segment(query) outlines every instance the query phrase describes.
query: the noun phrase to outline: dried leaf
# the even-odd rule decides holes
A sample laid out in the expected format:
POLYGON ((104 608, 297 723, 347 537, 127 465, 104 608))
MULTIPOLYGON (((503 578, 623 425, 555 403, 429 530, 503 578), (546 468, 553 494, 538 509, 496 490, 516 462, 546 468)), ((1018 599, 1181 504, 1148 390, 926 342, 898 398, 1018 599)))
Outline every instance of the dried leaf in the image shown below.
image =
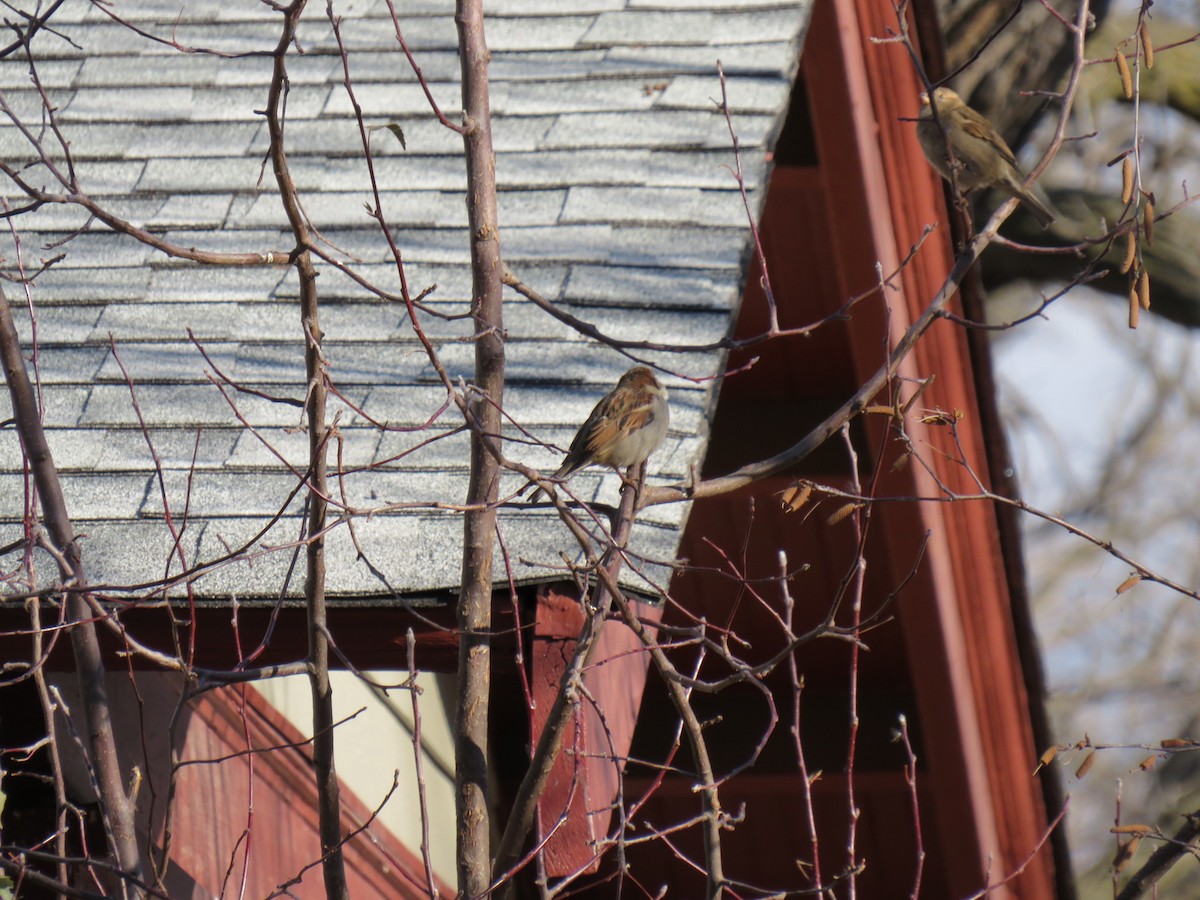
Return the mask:
POLYGON ((920 382, 913 394, 903 406, 901 409, 901 415, 906 416, 916 402, 936 379, 936 374, 932 374, 920 382))
POLYGON ((827 520, 827 524, 831 526, 839 523, 845 519, 857 509, 861 507, 862 503, 850 502, 845 504, 833 513, 827 520))
POLYGON ((402 129, 398 123, 389 123, 386 127, 399 141, 403 149, 407 150, 406 140, 402 129))
POLYGON ((405 136, 400 125, 396 123, 389 123, 385 125, 368 125, 367 130, 369 135, 373 135, 375 131, 385 130, 390 131, 399 141, 403 149, 407 149, 405 136))
POLYGON ((801 508, 810 498, 813 489, 811 483, 805 482, 797 482, 783 491, 781 498, 781 505, 786 512, 794 512, 801 508))
POLYGON ((1120 274, 1125 274, 1129 272, 1133 265, 1136 258, 1137 239, 1134 227, 1130 229, 1127 234, 1125 257, 1119 269, 1120 274))
POLYGON ((1139 24, 1138 36, 1141 45, 1144 62, 1147 69, 1153 68, 1154 62, 1154 49, 1144 18, 1139 24))
POLYGON ((1119 595, 1127 591, 1142 580, 1142 575, 1134 573, 1117 587, 1116 594, 1119 595))
POLYGON ((1134 186, 1134 164, 1132 156, 1126 156, 1122 162, 1122 189, 1121 200, 1123 204, 1128 204, 1132 198, 1134 186))
POLYGON ((1151 755, 1143 759, 1139 764, 1139 769, 1145 771, 1153 767, 1160 758, 1156 755, 1151 755))
POLYGON ((920 421, 924 424, 928 425, 949 426, 955 424, 964 418, 965 414, 962 410, 957 408, 949 412, 939 409, 934 410, 922 417, 920 421))
POLYGON ((1144 204, 1142 230, 1147 245, 1152 245, 1153 237, 1154 215, 1154 207, 1153 202, 1149 201, 1144 204))
POLYGON ((1093 750, 1086 756, 1075 772, 1075 777, 1080 780, 1086 776, 1093 764, 1097 752, 1093 750))
POLYGON ((1133 87, 1132 76, 1128 62, 1123 54, 1118 47, 1115 57, 1115 63, 1121 82, 1123 94, 1126 99, 1132 99, 1133 95, 1133 87))
POLYGON ((1121 844, 1113 861, 1113 868, 1116 873, 1120 873, 1128 864, 1132 859, 1142 839, 1141 835, 1136 835, 1123 844, 1121 844))
POLYGON ((891 467, 891 472, 899 472, 907 468, 910 461, 910 454, 906 452, 894 461, 891 467))

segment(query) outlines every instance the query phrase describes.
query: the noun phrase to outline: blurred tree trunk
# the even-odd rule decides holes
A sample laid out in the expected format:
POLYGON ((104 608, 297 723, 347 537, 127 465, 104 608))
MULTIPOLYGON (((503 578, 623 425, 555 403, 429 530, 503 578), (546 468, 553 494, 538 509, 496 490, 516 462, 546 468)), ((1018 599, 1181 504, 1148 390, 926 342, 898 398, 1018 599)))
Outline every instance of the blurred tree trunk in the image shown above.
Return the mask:
MULTIPOLYGON (((1200 256, 1196 251, 1194 212, 1184 209, 1175 222, 1165 221, 1155 229, 1153 245, 1143 246, 1143 257, 1151 279, 1151 312, 1188 327, 1200 327, 1200 256)), ((1004 235, 1020 243, 1044 246, 1073 245, 1083 236, 1095 237, 1102 233, 1101 222, 1115 223, 1123 210, 1120 198, 1111 194, 1072 188, 1052 188, 1047 191, 1059 218, 1047 233, 1033 217, 1020 208, 1001 229, 1004 235)), ((982 256, 983 283, 990 291, 1014 280, 1066 283, 1080 271, 1083 261, 1074 254, 1054 255, 1023 253, 993 244, 982 256)), ((1117 272, 1125 250, 1125 239, 1120 237, 1103 260, 1109 275, 1089 285, 1095 289, 1124 298, 1128 290, 1128 277, 1117 272)), ((1101 247, 1088 252, 1089 259, 1100 253, 1101 247)))
MULTIPOLYGON (((930 78, 946 76, 968 103, 989 118, 1015 149, 1019 149, 1045 115, 1056 112, 1052 99, 1021 94, 1060 89, 1072 63, 1069 31, 1054 21, 1040 2, 977 0, 939 0, 938 13, 944 36, 944 60, 930 64, 930 78)), ((1057 171, 1054 184, 1043 184, 1060 219, 1047 233, 1020 207, 1006 225, 1003 234, 1022 243, 1045 246, 1073 245, 1085 236, 1098 237, 1121 217, 1120 199, 1070 181, 1084 178, 1081 171, 1063 180, 1057 171)), ((1166 221, 1156 230, 1154 243, 1142 249, 1152 286, 1152 312, 1189 327, 1200 327, 1200 262, 1191 245, 1194 222, 1180 228, 1166 221)), ((1156 56, 1155 68, 1141 72, 1140 89, 1142 102, 1165 106, 1200 123, 1200 45, 1193 41, 1156 56)), ((990 290, 1019 279, 1066 284, 1078 274, 1084 261, 1074 255, 1028 255, 993 246, 983 257, 984 282, 990 290)), ((1137 20, 1132 6, 1109 19, 1109 0, 1098 0, 1090 5, 1097 25, 1088 38, 1088 55, 1092 58, 1111 57, 1117 45, 1135 32, 1137 20)), ((1149 30, 1158 47, 1192 40, 1198 29, 1156 12, 1149 30)), ((1123 239, 1106 262, 1112 274, 1093 284, 1096 289, 1123 297, 1128 289, 1127 279, 1115 271, 1125 247, 1123 239)), ((1095 79, 1087 97, 1094 108, 1107 103, 1125 103, 1117 78, 1095 79)), ((1050 5, 1067 19, 1075 18, 1078 0, 1050 0, 1050 5)), ((997 198, 977 198, 985 209, 994 208, 997 198)), ((1195 215, 1185 209, 1179 224, 1195 215)))
MULTIPOLYGON (((945 74, 954 73, 952 80, 955 90, 994 124, 1015 149, 1024 142, 1048 105, 1045 96, 1020 96, 1026 92, 1058 89, 1072 63, 1071 32, 1053 20, 1041 3, 1028 0, 938 0, 938 12, 945 42, 945 74)), ((1075 20, 1079 0, 1046 0, 1048 4, 1069 21, 1075 20)), ((1109 0, 1094 0, 1089 7, 1098 24, 1108 12, 1109 0)))

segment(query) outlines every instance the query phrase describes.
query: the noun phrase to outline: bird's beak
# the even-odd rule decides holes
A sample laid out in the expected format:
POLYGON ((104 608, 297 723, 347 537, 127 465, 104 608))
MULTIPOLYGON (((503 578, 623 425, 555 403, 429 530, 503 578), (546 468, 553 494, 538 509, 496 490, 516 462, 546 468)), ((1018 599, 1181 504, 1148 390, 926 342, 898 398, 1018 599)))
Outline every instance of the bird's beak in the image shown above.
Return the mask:
POLYGON ((919 95, 919 99, 922 106, 930 106, 930 100, 928 92, 922 91, 919 95))

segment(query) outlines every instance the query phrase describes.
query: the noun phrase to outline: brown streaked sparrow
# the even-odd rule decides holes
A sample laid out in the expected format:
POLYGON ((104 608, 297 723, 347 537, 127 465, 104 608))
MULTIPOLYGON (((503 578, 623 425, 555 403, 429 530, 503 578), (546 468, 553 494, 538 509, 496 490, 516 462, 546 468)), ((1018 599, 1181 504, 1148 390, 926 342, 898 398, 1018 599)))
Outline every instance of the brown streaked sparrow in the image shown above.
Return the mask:
POLYGON ((1011 149, 984 116, 965 104, 956 92, 947 87, 938 87, 933 92, 933 105, 925 91, 920 96, 922 107, 917 126, 917 136, 927 159, 938 172, 965 192, 980 187, 997 188, 1020 200, 1045 228, 1055 220, 1054 214, 1030 191, 1024 187, 1025 178, 1011 149), (956 178, 952 179, 947 147, 951 150, 957 167, 956 178), (938 116, 936 120, 932 117, 935 103, 938 116))
MULTIPOLYGON (((648 367, 638 365, 624 373, 613 390, 599 401, 575 436, 564 460, 551 478, 556 481, 564 480, 576 471, 589 465, 603 465, 619 469, 641 464, 660 446, 666 435, 669 423, 668 393, 648 367)), ((539 489, 529 498, 532 503, 543 492, 539 489)))

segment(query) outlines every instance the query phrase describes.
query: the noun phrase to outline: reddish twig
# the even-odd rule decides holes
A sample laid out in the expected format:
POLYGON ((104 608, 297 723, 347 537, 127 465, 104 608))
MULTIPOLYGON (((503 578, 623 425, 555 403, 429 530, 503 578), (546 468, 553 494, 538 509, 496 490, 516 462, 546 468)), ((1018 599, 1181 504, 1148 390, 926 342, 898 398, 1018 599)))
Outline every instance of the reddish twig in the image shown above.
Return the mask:
POLYGON ((968 900, 979 900, 988 896, 999 888, 1009 884, 1021 875, 1045 845, 1054 831, 1064 819, 1069 806, 1069 797, 1067 802, 1043 832, 1036 844, 1019 865, 1000 881, 992 884, 968 898, 968 900))
POLYGON ((923 871, 926 855, 924 847, 920 815, 920 807, 917 786, 917 759, 913 750, 909 734, 906 715, 900 714, 897 738, 902 742, 906 755, 904 771, 905 781, 909 789, 910 801, 913 818, 913 831, 915 843, 916 865, 912 889, 910 891, 910 900, 915 900, 919 897, 923 871))

